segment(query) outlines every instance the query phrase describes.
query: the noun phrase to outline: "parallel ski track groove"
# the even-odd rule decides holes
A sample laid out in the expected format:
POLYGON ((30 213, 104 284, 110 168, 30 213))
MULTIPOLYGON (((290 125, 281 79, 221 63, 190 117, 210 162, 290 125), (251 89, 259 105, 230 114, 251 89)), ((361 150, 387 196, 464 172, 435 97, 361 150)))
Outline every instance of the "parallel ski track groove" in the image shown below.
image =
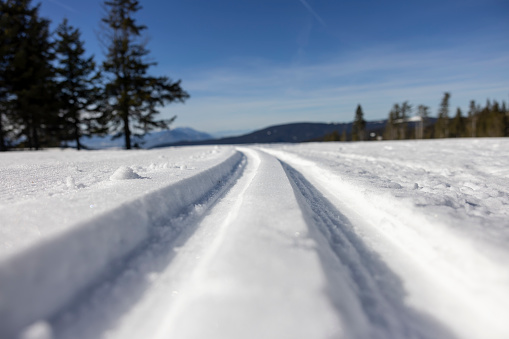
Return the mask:
MULTIPOLYGON (((197 201, 180 212, 180 214, 168 220, 159 222, 153 229, 150 237, 133 251, 116 261, 108 273, 99 278, 85 290, 78 294, 68 305, 61 309, 50 318, 50 323, 57 324, 56 329, 61 328, 71 314, 88 310, 90 302, 95 302, 99 299, 113 297, 103 295, 105 291, 119 285, 122 290, 122 279, 130 279, 133 271, 137 272, 138 278, 154 272, 161 271, 170 264, 174 256, 173 250, 175 245, 184 243, 195 232, 200 221, 213 206, 234 186, 245 170, 247 159, 243 153, 241 159, 234 167, 228 176, 219 181, 216 185, 197 201), (198 210, 196 206, 203 206, 198 210)), ((147 282, 141 279, 132 286, 128 286, 122 295, 130 295, 119 309, 119 312, 123 312, 136 302, 143 292, 144 286, 147 282)), ((96 325, 102 324, 105 331, 115 319, 96 320, 96 325)), ((98 334, 101 330, 99 325, 94 329, 98 334)), ((57 331, 56 338, 61 337, 57 331)))
MULTIPOLYGON (((30 320, 45 319, 50 323, 65 321, 69 314, 79 310, 92 299, 97 300, 97 296, 100 291, 109 288, 126 276, 139 260, 152 260, 154 255, 165 251, 172 250, 172 243, 179 241, 190 236, 195 229, 192 225, 197 225, 198 221, 211 206, 233 186, 238 178, 242 175, 246 162, 246 157, 241 152, 238 159, 227 173, 213 186, 199 198, 189 205, 163 218, 151 220, 151 224, 148 237, 130 250, 107 264, 107 269, 103 269, 101 273, 88 281, 81 288, 77 289, 66 302, 47 314, 39 315, 37 319, 30 320), (199 209, 194 206, 201 206, 199 209)), ((22 319, 13 324, 8 323, 9 327, 0 326, 0 336, 8 338, 16 335, 23 327, 18 324, 23 321, 25 326, 29 325, 26 319, 22 319)), ((128 299, 135 303, 137 289, 128 299)), ((112 319, 100 319, 105 323, 112 319)), ((170 261, 166 261, 163 265, 168 265, 170 261)), ((144 284, 141 280, 138 284, 144 284)), ((129 305, 124 305, 127 309, 129 305)))
POLYGON ((431 339, 436 337, 445 338, 454 338, 451 334, 441 325, 434 320, 409 308, 404 302, 404 287, 399 277, 393 273, 376 253, 366 247, 361 238, 356 234, 354 225, 331 203, 299 172, 286 163, 280 160, 294 189, 297 196, 301 195, 302 211, 311 218, 310 228, 316 228, 325 238, 335 256, 347 270, 363 310, 370 322, 373 330, 372 338, 408 338, 431 339))

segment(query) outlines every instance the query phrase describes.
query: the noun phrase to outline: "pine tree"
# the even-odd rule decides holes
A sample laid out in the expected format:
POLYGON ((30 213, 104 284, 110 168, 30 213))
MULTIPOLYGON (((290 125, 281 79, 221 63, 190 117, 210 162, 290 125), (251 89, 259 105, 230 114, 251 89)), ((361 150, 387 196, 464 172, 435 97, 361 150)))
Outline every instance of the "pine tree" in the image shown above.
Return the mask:
POLYGON ((156 63, 146 61, 146 57, 149 53, 145 46, 141 35, 147 26, 137 24, 133 15, 142 8, 137 0, 111 0, 104 3, 108 12, 106 17, 102 20, 108 30, 105 39, 108 43, 108 52, 102 68, 109 76, 105 89, 106 98, 105 112, 110 130, 118 136, 124 136, 126 149, 131 149, 131 134, 136 133, 143 134, 155 128, 166 128, 176 117, 166 120, 155 120, 158 107, 174 101, 182 102, 190 96, 180 87, 180 81, 172 82, 168 77, 154 77, 147 74, 148 68, 156 63))
POLYGON ((67 135, 62 136, 64 140, 74 140, 79 151, 81 147, 80 139, 82 135, 87 135, 98 130, 97 122, 97 105, 99 101, 100 91, 98 84, 100 77, 100 73, 96 72, 96 68, 93 56, 86 58, 84 55, 85 51, 83 41, 80 40, 81 32, 68 24, 65 18, 56 31, 57 37, 56 50, 59 63, 57 70, 59 81, 60 116, 63 122, 63 131, 67 131, 67 135))
POLYGON ((465 119, 463 118, 461 109, 458 106, 457 110, 456 115, 452 120, 450 126, 450 136, 458 138, 459 137, 464 137, 466 133, 466 128, 465 119))
POLYGON ((324 136, 324 137, 323 141, 328 142, 340 141, 340 136, 338 131, 336 130, 334 131, 324 136))
POLYGON ((8 95, 4 77, 6 65, 5 55, 4 51, 5 45, 3 42, 3 36, 2 32, 5 31, 1 27, 5 27, 1 23, 4 15, 0 16, 0 17, 0 152, 8 150, 7 140, 8 134, 8 126, 10 125, 9 118, 9 112, 7 106, 7 97, 8 95))
POLYGON ((445 138, 449 137, 449 105, 450 93, 445 92, 442 100, 440 106, 438 114, 438 118, 435 124, 435 138, 445 138))
POLYGON ((347 140, 347 134, 346 129, 344 126, 340 137, 340 141, 346 142, 347 140))
POLYGON ((472 137, 476 137, 477 135, 477 130, 478 110, 476 104, 474 100, 471 100, 470 103, 468 115, 469 123, 469 127, 470 131, 469 135, 472 137))
POLYGON ((502 103, 501 111, 503 115, 504 127, 504 135, 505 137, 509 136, 509 112, 507 108, 506 103, 504 100, 502 103))
POLYGON ((406 101, 402 103, 400 111, 400 117, 398 127, 398 140, 402 140, 407 138, 407 122, 408 118, 411 113, 412 109, 412 106, 407 102, 409 101, 406 101))
POLYGON ((8 97, 9 97, 9 93, 7 73, 8 69, 12 63, 14 52, 12 45, 13 34, 12 29, 12 17, 11 10, 6 1, 0 0, 0 151, 6 151, 8 148, 8 143, 7 139, 9 136, 8 126, 12 126, 11 120, 12 120, 11 112, 8 97))
POLYGON ((416 138, 419 139, 423 139, 424 137, 424 130, 427 120, 429 116, 429 107, 424 105, 419 105, 417 111, 417 115, 419 116, 420 120, 416 133, 416 138))
POLYGON ((357 107, 355 116, 354 121, 352 127, 352 140, 355 141, 361 141, 365 140, 365 132, 366 122, 363 117, 363 112, 360 103, 357 107))
POLYGON ((52 64, 54 57, 53 46, 49 39, 49 21, 39 17, 39 5, 32 7, 31 0, 7 0, 0 2, 1 26, 0 41, 2 46, 1 53, 1 92, 0 96, 3 122, 7 119, 13 132, 12 137, 17 138, 24 137, 26 145, 31 148, 39 149, 43 145, 49 145, 55 142, 52 136, 56 128, 56 112, 55 105, 56 87, 54 81, 54 70, 52 64))
POLYGON ((492 137, 504 137, 505 128, 504 123, 505 113, 501 111, 499 103, 495 100, 491 106, 491 107, 488 119, 488 131, 487 136, 492 137))
POLYGON ((390 112, 389 113, 388 119, 385 127, 384 134, 384 139, 387 140, 392 140, 396 139, 397 135, 397 127, 398 121, 400 114, 400 108, 399 104, 394 104, 394 105, 390 112))

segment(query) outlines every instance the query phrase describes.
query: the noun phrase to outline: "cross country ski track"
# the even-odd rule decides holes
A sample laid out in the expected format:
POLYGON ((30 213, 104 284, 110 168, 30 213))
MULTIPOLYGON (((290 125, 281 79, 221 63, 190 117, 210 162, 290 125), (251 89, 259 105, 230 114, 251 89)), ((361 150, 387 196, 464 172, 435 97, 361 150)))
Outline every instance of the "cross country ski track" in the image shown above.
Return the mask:
POLYGON ((186 183, 181 181, 137 198, 44 245, 28 249, 7 263, 0 263, 0 291, 8 295, 7 300, 0 300, 2 337, 47 338, 425 338, 485 338, 485 329, 490 328, 490 338, 508 338, 509 331, 504 319, 485 312, 504 314, 509 295, 502 290, 485 295, 477 293, 475 284, 469 284, 470 272, 480 282, 498 268, 482 255, 472 254, 473 249, 456 233, 445 230, 431 230, 425 216, 396 213, 398 206, 386 207, 360 193, 361 189, 319 163, 276 148, 257 146, 236 147, 220 164, 185 180, 203 180, 198 192, 186 191, 186 183), (131 213, 135 228, 142 224, 143 233, 116 240, 120 245, 112 250, 108 248, 109 240, 98 246, 94 237, 118 237, 118 232, 97 230, 97 224, 113 229, 126 226, 116 224, 115 213, 131 213), (76 271, 76 276, 63 287, 59 283, 61 266, 87 265, 87 258, 95 256, 94 251, 104 259, 92 261, 91 269, 76 271), (179 193, 180 206, 160 201, 179 193), (39 273, 34 265, 34 257, 48 262, 39 273), (137 211, 145 211, 150 206, 147 219, 136 216, 137 211), (466 253, 471 261, 463 268, 462 256, 466 253))

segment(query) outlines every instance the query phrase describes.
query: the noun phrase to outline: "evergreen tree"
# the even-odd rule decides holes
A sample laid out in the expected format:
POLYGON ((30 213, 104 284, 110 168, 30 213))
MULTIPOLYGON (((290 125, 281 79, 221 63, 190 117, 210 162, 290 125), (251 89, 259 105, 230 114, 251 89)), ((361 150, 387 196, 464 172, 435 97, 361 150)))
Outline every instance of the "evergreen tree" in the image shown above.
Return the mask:
POLYGON ((31 148, 39 149, 43 145, 49 145, 55 142, 52 137, 56 127, 56 114, 55 103, 56 87, 53 80, 54 70, 51 64, 54 58, 53 46, 49 39, 49 21, 39 17, 39 5, 32 7, 31 0, 5 0, 0 3, 1 25, 0 42, 2 46, 1 51, 1 82, 0 107, 3 113, 0 119, 4 130, 3 122, 7 120, 14 133, 13 138, 24 137, 26 145, 31 148))
POLYGON ((340 136, 337 130, 335 131, 333 131, 333 132, 326 135, 325 136, 323 140, 323 141, 327 142, 336 141, 340 141, 340 136))
POLYGON ((429 116, 429 107, 424 105, 419 105, 417 111, 417 115, 419 116, 420 120, 418 127, 416 131, 416 138, 419 139, 423 139, 424 137, 424 130, 427 120, 429 116))
POLYGON ((388 140, 392 140, 396 139, 397 135, 397 125, 400 114, 400 108, 399 104, 394 104, 393 108, 392 109, 389 113, 388 119, 385 127, 384 134, 384 139, 388 140))
POLYGON ((106 84, 105 91, 107 99, 105 103, 105 112, 110 130, 118 136, 124 136, 126 150, 131 148, 131 135, 138 132, 142 135, 155 128, 167 128, 174 118, 167 120, 154 120, 157 113, 157 107, 176 101, 182 102, 190 96, 180 87, 180 81, 172 82, 168 77, 154 77, 147 74, 148 68, 156 63, 146 61, 146 57, 149 53, 141 39, 141 34, 147 26, 138 25, 133 16, 141 7, 138 0, 111 0, 104 3, 108 13, 102 22, 107 26, 108 32, 105 38, 109 44, 106 59, 102 66, 109 77, 106 84))
POLYGON ((505 134, 505 112, 501 110, 501 107, 497 101, 494 101, 491 110, 490 122, 491 124, 490 136, 497 137, 503 137, 505 134))
POLYGON ((457 110, 456 115, 451 122, 450 131, 450 136, 453 137, 464 137, 466 133, 466 127, 465 120, 462 115, 461 109, 458 106, 457 110))
POLYGON ((8 150, 8 127, 10 124, 8 111, 6 106, 5 105, 6 100, 5 95, 2 94, 0 89, 0 152, 2 152, 8 150))
POLYGON ((87 58, 83 55, 85 54, 84 43, 80 39, 81 32, 68 24, 65 18, 56 31, 57 36, 56 49, 59 65, 57 68, 57 74, 59 78, 60 108, 60 116, 63 121, 63 131, 68 133, 61 137, 65 140, 72 140, 76 141, 77 149, 81 149, 80 137, 97 131, 98 127, 96 121, 97 104, 99 100, 100 91, 98 84, 100 74, 95 71, 96 66, 92 56, 87 58))
MULTIPOLYGON (((5 71, 5 59, 3 50, 5 45, 2 42, 2 37, 0 34, 0 152, 7 150, 7 141, 8 133, 7 129, 10 124, 9 119, 9 114, 7 106, 7 90, 5 86, 5 81, 4 77, 5 71)), ((4 31, 1 27, 4 27, 0 24, 0 31, 4 31)), ((0 16, 0 21, 2 20, 2 16, 0 16)))
POLYGON ((6 151, 8 147, 8 133, 9 126, 12 126, 11 120, 12 120, 11 112, 8 99, 9 95, 7 74, 8 68, 12 63, 14 53, 11 42, 13 33, 11 28, 12 24, 11 10, 8 6, 6 1, 0 0, 0 151, 6 151))
POLYGON ((474 100, 471 100, 470 103, 468 115, 469 123, 469 127, 470 131, 469 135, 472 137, 476 137, 477 133, 476 126, 477 128, 478 110, 476 104, 474 100))
POLYGON ((340 137, 340 141, 344 141, 343 142, 347 141, 347 134, 346 129, 347 128, 343 127, 342 133, 340 137))
POLYGON ((491 101, 488 99, 487 98, 486 105, 486 110, 490 111, 492 107, 491 106, 491 101))
POLYGON ((505 113, 500 111, 500 108, 498 102, 494 101, 492 105, 488 100, 485 108, 481 110, 478 115, 477 126, 476 124, 477 132, 477 136, 482 137, 500 137, 504 136, 505 132, 505 113))
POLYGON ((398 127, 398 140, 402 140, 407 138, 407 122, 408 118, 411 113, 412 109, 412 106, 407 102, 409 101, 406 101, 402 103, 400 111, 400 115, 398 127))
POLYGON ((352 140, 355 141, 361 141, 365 140, 365 132, 366 122, 363 117, 363 112, 360 103, 357 107, 355 116, 354 121, 352 127, 352 140))
POLYGON ((509 112, 506 105, 505 101, 503 101, 502 104, 501 111, 503 115, 504 127, 504 135, 505 137, 509 136, 509 112))
POLYGON ((449 137, 449 105, 450 93, 445 92, 442 100, 440 106, 438 114, 438 119, 435 124, 435 138, 445 138, 449 137))

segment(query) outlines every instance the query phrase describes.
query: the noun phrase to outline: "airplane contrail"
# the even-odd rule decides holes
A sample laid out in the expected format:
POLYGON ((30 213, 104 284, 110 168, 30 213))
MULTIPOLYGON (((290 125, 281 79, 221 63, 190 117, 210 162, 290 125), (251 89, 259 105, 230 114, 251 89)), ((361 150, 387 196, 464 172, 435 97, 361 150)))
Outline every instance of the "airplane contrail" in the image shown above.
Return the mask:
POLYGON ((74 13, 77 13, 77 11, 73 8, 56 0, 51 0, 49 1, 65 9, 74 13))
POLYGON ((303 5, 315 18, 318 21, 323 25, 325 26, 325 22, 323 20, 313 9, 307 2, 306 0, 299 0, 303 5))

